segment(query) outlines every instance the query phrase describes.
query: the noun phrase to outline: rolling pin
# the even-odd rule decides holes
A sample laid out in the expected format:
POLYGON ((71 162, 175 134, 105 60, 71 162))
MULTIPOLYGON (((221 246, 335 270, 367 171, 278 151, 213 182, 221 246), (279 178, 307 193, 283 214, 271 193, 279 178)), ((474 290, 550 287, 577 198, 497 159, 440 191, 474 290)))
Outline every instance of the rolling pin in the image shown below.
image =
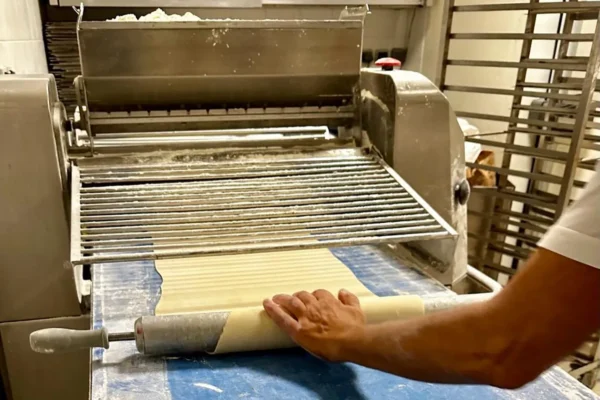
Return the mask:
MULTIPOLYGON (((146 355, 173 355, 195 353, 228 353, 294 347, 295 343, 269 318, 261 306, 255 306, 224 311, 155 316, 142 316, 135 321, 132 332, 111 333, 105 328, 90 330, 74 330, 55 328, 45 329, 33 332, 30 336, 30 345, 33 350, 40 353, 58 353, 90 348, 109 348, 111 342, 117 341, 134 340, 138 351, 146 355)), ((368 324, 422 315, 424 311, 423 302, 419 296, 400 296, 378 297, 374 296, 361 299, 361 305, 368 324)))
MULTIPOLYGON (((227 353, 282 348, 295 346, 290 338, 272 322, 261 307, 251 307, 230 311, 207 312, 176 315, 152 316, 142 316, 134 322, 133 332, 110 333, 106 328, 91 330, 75 330, 52 328, 36 331, 30 334, 30 347, 36 352, 49 354, 66 352, 91 348, 109 348, 110 342, 134 340, 138 351, 146 355, 174 355, 196 353, 227 353), (222 340, 226 337, 235 340, 222 340)), ((361 299, 361 306, 368 324, 413 317, 426 313, 437 312, 459 305, 488 300, 491 294, 477 294, 474 295, 450 296, 423 300, 417 296, 370 297, 361 299)))

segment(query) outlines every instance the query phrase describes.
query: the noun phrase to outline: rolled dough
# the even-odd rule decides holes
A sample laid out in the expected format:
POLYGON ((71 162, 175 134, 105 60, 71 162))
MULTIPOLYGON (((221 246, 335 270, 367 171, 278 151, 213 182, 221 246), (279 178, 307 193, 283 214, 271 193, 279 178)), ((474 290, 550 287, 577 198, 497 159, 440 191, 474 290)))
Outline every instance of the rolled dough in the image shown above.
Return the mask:
MULTIPOLYGON (((253 307, 233 310, 228 318, 223 332, 215 350, 214 354, 248 351, 286 348, 296 346, 293 341, 271 321, 262 307, 253 307)), ((396 296, 384 297, 368 296, 361 299, 361 307, 366 317, 368 323, 378 323, 392 320, 403 319, 422 315, 424 311, 423 301, 417 296, 396 296)))
POLYGON ((291 347, 295 344, 268 318, 261 305, 264 299, 279 293, 292 293, 302 290, 311 291, 325 289, 335 294, 343 288, 354 293, 359 297, 369 324, 393 319, 406 318, 423 314, 423 302, 416 296, 376 297, 362 284, 350 270, 327 249, 318 249, 222 256, 216 256, 161 260, 156 260, 156 267, 163 279, 161 298, 156 308, 155 315, 161 315, 216 311, 231 311, 214 353, 222 353, 291 347))

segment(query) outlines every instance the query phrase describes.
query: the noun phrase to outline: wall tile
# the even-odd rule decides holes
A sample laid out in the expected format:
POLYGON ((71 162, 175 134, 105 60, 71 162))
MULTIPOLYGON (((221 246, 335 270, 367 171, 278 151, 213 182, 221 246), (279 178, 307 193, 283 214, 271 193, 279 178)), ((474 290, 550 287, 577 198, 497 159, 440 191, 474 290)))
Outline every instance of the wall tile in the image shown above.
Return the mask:
POLYGON ((37 0, 0 0, 0 40, 42 40, 40 11, 37 0))
POLYGON ((0 41, 0 64, 12 68, 16 73, 25 74, 48 73, 43 41, 39 40, 32 40, 30 41, 0 41))

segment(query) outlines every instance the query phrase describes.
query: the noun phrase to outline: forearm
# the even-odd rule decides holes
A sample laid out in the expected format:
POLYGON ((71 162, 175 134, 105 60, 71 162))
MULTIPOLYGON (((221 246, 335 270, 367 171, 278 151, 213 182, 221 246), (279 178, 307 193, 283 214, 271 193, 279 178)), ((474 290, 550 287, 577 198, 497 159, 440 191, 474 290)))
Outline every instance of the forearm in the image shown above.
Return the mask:
POLYGON ((300 292, 293 295, 277 295, 263 303, 268 314, 282 330, 289 334, 294 341, 315 355, 330 361, 349 361, 417 380, 434 382, 487 384, 507 388, 516 388, 534 379, 542 372, 567 355, 600 326, 600 270, 577 262, 546 250, 541 249, 535 252, 523 269, 502 292, 489 301, 404 321, 367 326, 357 297, 342 290, 336 299, 328 291, 300 292))
POLYGON ((365 327, 362 332, 346 345, 341 358, 364 365, 414 379, 433 382, 489 384, 507 388, 519 387, 530 381, 571 352, 600 326, 600 270, 575 262, 543 249, 537 251, 518 275, 503 291, 490 301, 409 320, 365 327))
POLYGON ((399 321, 375 325, 369 325, 348 342, 343 350, 346 360, 416 380, 440 383, 476 383, 506 386, 496 374, 499 357, 510 344, 500 325, 490 320, 492 304, 476 304, 451 312, 444 312, 406 321, 399 321))

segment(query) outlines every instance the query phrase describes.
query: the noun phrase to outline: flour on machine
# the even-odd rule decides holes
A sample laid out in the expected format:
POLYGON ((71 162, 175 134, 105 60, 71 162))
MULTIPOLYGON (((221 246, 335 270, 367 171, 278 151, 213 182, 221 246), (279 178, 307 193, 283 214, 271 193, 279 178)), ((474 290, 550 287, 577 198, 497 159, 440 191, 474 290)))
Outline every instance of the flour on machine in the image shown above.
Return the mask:
MULTIPOLYGON (((46 128, 56 136, 59 173, 64 186, 70 217, 70 263, 75 269, 81 293, 83 266, 107 262, 369 244, 388 244, 445 285, 452 285, 466 276, 466 219, 463 135, 445 97, 429 80, 415 72, 360 67, 363 20, 208 20, 179 22, 85 21, 81 13, 77 28, 82 74, 74 81, 79 105, 70 120, 56 98, 47 98, 53 122, 46 128)), ((54 87, 52 76, 39 78, 47 81, 46 87, 54 87)))

